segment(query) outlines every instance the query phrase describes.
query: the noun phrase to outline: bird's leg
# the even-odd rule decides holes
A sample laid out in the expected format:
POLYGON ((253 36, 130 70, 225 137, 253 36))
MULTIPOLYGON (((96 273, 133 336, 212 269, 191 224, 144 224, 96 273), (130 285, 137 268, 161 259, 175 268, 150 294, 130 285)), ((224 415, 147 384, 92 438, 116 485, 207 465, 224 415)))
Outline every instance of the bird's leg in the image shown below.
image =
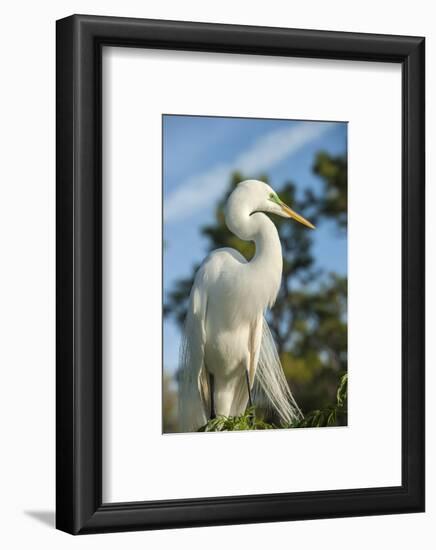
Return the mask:
POLYGON ((210 413, 210 418, 212 421, 212 419, 216 418, 215 404, 214 393, 214 375, 210 373, 209 374, 209 379, 210 399, 211 410, 210 413))
POLYGON ((249 375, 248 370, 245 370, 246 380, 248 393, 249 401, 249 407, 251 408, 253 406, 251 390, 250 385, 249 375))

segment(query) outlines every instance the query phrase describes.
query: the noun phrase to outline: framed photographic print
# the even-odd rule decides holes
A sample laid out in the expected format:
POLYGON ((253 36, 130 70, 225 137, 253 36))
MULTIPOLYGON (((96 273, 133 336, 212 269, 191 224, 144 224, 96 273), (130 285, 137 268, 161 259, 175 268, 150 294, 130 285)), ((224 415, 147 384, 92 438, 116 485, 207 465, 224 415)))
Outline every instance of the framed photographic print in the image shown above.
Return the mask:
POLYGON ((57 22, 57 528, 73 534, 413 512, 424 511, 424 38, 74 15, 57 22))
POLYGON ((163 238, 164 316, 163 347, 164 353, 163 432, 230 431, 347 425, 347 122, 176 115, 164 114, 163 119, 163 238), (185 165, 186 154, 200 149, 204 166, 212 165, 213 169, 195 173, 202 161, 185 165), (276 193, 271 184, 289 173, 300 174, 298 184, 286 179, 276 193), (334 218, 334 229, 326 222, 316 228, 313 223, 334 218), (201 262, 203 240, 207 242, 207 257, 201 262), (244 174, 259 174, 260 180, 247 178, 244 174), (188 271, 194 265, 188 279, 177 275, 188 271), (232 160, 226 165, 230 144, 232 160), (276 218, 273 226, 265 213, 276 218))

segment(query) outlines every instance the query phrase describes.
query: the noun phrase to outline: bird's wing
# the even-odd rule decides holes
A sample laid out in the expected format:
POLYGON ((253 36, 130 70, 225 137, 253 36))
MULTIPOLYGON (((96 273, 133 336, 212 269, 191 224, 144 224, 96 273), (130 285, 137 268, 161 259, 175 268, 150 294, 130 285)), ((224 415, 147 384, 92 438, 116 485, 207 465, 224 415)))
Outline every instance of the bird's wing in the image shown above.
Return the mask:
POLYGON ((262 327, 262 335, 258 362, 256 372, 254 389, 255 401, 259 400, 266 401, 271 408, 276 411, 282 421, 287 424, 303 416, 292 394, 285 377, 275 344, 270 331, 266 320, 262 317, 261 329, 262 327))
POLYGON ((198 271, 191 291, 180 351, 179 384, 179 419, 181 431, 196 431, 207 422, 206 407, 209 399, 208 382, 204 365, 204 347, 206 339, 206 317, 207 311, 206 272, 203 264, 198 271))

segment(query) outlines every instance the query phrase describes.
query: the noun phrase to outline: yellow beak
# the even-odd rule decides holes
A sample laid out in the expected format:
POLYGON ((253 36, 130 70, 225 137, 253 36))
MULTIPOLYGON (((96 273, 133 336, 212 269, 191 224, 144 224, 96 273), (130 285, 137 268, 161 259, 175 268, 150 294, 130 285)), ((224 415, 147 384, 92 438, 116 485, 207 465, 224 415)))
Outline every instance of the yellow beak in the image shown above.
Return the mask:
POLYGON ((289 217, 294 219, 304 225, 312 229, 315 229, 315 226, 310 222, 300 215, 293 210, 284 203, 282 202, 280 206, 281 206, 282 209, 289 217))

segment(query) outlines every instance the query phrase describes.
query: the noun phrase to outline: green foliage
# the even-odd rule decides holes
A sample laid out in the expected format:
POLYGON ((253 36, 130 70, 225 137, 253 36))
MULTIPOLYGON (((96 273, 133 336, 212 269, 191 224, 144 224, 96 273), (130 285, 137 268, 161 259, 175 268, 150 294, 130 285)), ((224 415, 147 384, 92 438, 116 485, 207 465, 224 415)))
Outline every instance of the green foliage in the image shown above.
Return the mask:
POLYGON ((205 426, 201 427, 198 431, 203 432, 231 431, 252 430, 264 430, 277 428, 272 424, 270 424, 261 419, 256 417, 254 406, 247 409, 243 415, 237 416, 217 416, 216 418, 209 420, 205 426))
MULTIPOLYGON (((336 395, 338 377, 347 372, 347 279, 335 273, 327 273, 317 263, 313 248, 313 231, 298 223, 279 217, 274 217, 282 245, 283 257, 283 271, 282 282, 275 306, 267 313, 267 320, 277 346, 284 372, 297 402, 305 415, 305 420, 312 425, 347 425, 346 403, 339 410, 336 395)), ((296 185, 288 180, 280 188, 275 181, 271 183, 282 200, 303 216, 317 225, 326 220, 334 221, 338 231, 332 238, 342 238, 347 224, 347 165, 345 156, 333 157, 321 152, 314 158, 313 171, 320 179, 319 189, 298 193, 296 185)), ((226 192, 216 206, 214 223, 201 228, 209 251, 222 247, 233 247, 250 260, 254 253, 254 243, 242 241, 232 234, 225 225, 224 207, 228 197, 238 183, 246 178, 240 173, 234 173, 226 192)), ((197 266, 193 266, 191 276, 178 281, 167 295, 163 315, 171 316, 182 326, 186 313, 189 296, 197 266)), ((273 426, 279 423, 278 418, 258 408, 256 413, 265 417, 263 421, 273 426)), ((215 419, 216 427, 226 425, 242 425, 244 420, 215 419)), ((267 176, 259 176, 262 181, 268 181, 267 176)))
POLYGON ((343 374, 340 378, 336 393, 336 403, 317 410, 312 411, 304 416, 302 419, 294 422, 289 425, 277 425, 269 423, 257 416, 254 407, 248 408, 243 415, 226 417, 222 415, 210 420, 202 427, 197 431, 203 432, 220 431, 255 430, 275 429, 282 428, 299 428, 318 427, 337 426, 340 418, 347 415, 347 402, 348 374, 343 374))
POLYGON ((347 415, 347 392, 348 374, 343 374, 340 380, 336 395, 336 404, 327 406, 321 409, 315 410, 309 413, 302 419, 294 423, 289 427, 299 428, 337 426, 340 422, 338 421, 343 417, 347 415))
POLYGON ((348 396, 348 374, 346 373, 341 377, 340 384, 337 391, 336 395, 337 399, 337 407, 341 407, 342 408, 346 407, 346 404, 348 396))
POLYGON ((316 194, 312 191, 306 194, 308 202, 316 207, 319 216, 334 219, 338 226, 344 230, 347 226, 347 160, 345 156, 330 157, 326 152, 320 152, 316 157, 313 168, 314 172, 322 179, 324 186, 322 193, 316 194))

